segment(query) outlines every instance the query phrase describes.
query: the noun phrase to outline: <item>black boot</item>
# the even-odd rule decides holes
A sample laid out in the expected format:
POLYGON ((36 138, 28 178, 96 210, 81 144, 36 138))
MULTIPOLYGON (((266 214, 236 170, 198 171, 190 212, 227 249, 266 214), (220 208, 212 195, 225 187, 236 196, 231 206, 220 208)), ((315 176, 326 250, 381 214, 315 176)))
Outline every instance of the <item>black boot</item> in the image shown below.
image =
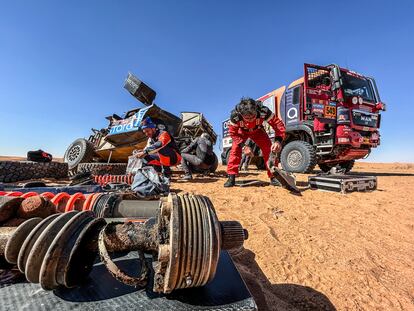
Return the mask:
POLYGON ((231 187, 235 186, 235 175, 228 175, 228 180, 225 182, 224 187, 231 187))

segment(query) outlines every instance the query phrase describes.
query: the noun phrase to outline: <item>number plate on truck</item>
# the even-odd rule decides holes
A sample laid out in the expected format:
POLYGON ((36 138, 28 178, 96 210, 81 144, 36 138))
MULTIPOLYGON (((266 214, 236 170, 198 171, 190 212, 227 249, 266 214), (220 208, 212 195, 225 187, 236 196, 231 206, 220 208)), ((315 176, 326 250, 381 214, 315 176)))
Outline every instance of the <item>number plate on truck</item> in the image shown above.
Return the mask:
POLYGON ((324 109, 324 117, 326 118, 330 118, 335 119, 336 117, 336 107, 330 105, 326 105, 324 109))

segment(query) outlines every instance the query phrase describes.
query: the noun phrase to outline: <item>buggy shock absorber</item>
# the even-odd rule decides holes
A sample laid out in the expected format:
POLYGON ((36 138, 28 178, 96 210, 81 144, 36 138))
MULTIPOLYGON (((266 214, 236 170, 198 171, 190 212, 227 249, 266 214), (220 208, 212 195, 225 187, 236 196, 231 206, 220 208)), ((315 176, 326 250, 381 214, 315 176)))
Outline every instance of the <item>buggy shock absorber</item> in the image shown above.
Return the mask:
POLYGON ((100 185, 103 186, 109 183, 125 183, 129 185, 131 185, 133 180, 133 175, 95 175, 94 177, 94 181, 100 185))
MULTIPOLYGON (((32 218, 16 228, 7 240, 4 251, 5 257, 8 262, 16 264, 30 282, 39 283, 45 289, 53 289, 59 286, 72 287, 78 285, 91 269, 97 252, 111 274, 120 281, 130 285, 141 286, 152 284, 155 292, 168 293, 176 289, 202 286, 214 277, 221 249, 229 249, 242 246, 248 232, 236 221, 228 221, 222 222, 218 220, 211 201, 206 197, 198 195, 181 195, 171 194, 166 198, 159 200, 158 214, 143 223, 131 222, 107 222, 102 218, 94 218, 93 212, 87 211, 79 212, 75 211, 52 215, 45 219, 32 218), (123 273, 111 259, 109 253, 118 251, 138 251, 143 267, 138 278, 123 273), (149 282, 148 268, 143 253, 152 254, 152 265, 154 269, 153 282, 149 282)), ((0 242, 0 254, 2 246, 0 242)))
MULTIPOLYGON (((155 216, 159 207, 159 202, 154 200, 124 200, 122 195, 115 193, 97 193, 87 194, 77 193, 70 195, 64 192, 56 194, 48 192, 38 194, 34 192, 27 192, 31 195, 22 195, 18 197, 14 196, 0 196, 0 221, 8 220, 5 217, 5 211, 10 204, 5 202, 17 202, 14 209, 17 210, 18 206, 23 205, 23 210, 27 210, 31 212, 32 216, 26 215, 25 218, 36 217, 44 217, 40 213, 42 209, 46 209, 51 210, 53 205, 54 212, 69 212, 74 210, 81 211, 93 211, 96 217, 115 218, 141 218, 145 219, 155 216)), ((9 207, 9 212, 7 217, 11 217, 12 211, 9 207)))

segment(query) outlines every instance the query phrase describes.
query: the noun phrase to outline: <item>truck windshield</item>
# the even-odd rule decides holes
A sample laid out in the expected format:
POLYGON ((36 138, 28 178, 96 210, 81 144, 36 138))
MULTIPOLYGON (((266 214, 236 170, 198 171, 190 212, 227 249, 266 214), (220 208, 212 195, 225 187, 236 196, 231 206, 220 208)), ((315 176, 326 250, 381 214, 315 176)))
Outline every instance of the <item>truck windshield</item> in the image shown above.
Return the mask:
POLYGON ((343 82, 343 89, 346 96, 360 96, 365 100, 371 102, 375 102, 375 100, 371 86, 368 80, 349 75, 349 74, 342 72, 343 82))

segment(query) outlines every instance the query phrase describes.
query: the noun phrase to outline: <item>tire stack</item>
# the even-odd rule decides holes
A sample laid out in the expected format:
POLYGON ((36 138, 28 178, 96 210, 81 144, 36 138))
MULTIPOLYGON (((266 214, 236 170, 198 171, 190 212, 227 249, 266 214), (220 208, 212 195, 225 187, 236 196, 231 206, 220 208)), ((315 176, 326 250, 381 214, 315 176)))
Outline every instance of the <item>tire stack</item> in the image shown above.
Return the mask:
POLYGON ((77 169, 78 173, 84 173, 89 172, 93 175, 107 175, 105 174, 114 175, 124 175, 126 174, 126 170, 127 164, 125 163, 95 163, 91 162, 93 163, 79 163, 77 169))
POLYGON ((67 178, 68 174, 68 163, 52 162, 43 163, 28 161, 0 161, 0 182, 4 182, 7 183, 20 181, 37 179, 44 178, 53 178, 58 179, 63 178, 67 178))

